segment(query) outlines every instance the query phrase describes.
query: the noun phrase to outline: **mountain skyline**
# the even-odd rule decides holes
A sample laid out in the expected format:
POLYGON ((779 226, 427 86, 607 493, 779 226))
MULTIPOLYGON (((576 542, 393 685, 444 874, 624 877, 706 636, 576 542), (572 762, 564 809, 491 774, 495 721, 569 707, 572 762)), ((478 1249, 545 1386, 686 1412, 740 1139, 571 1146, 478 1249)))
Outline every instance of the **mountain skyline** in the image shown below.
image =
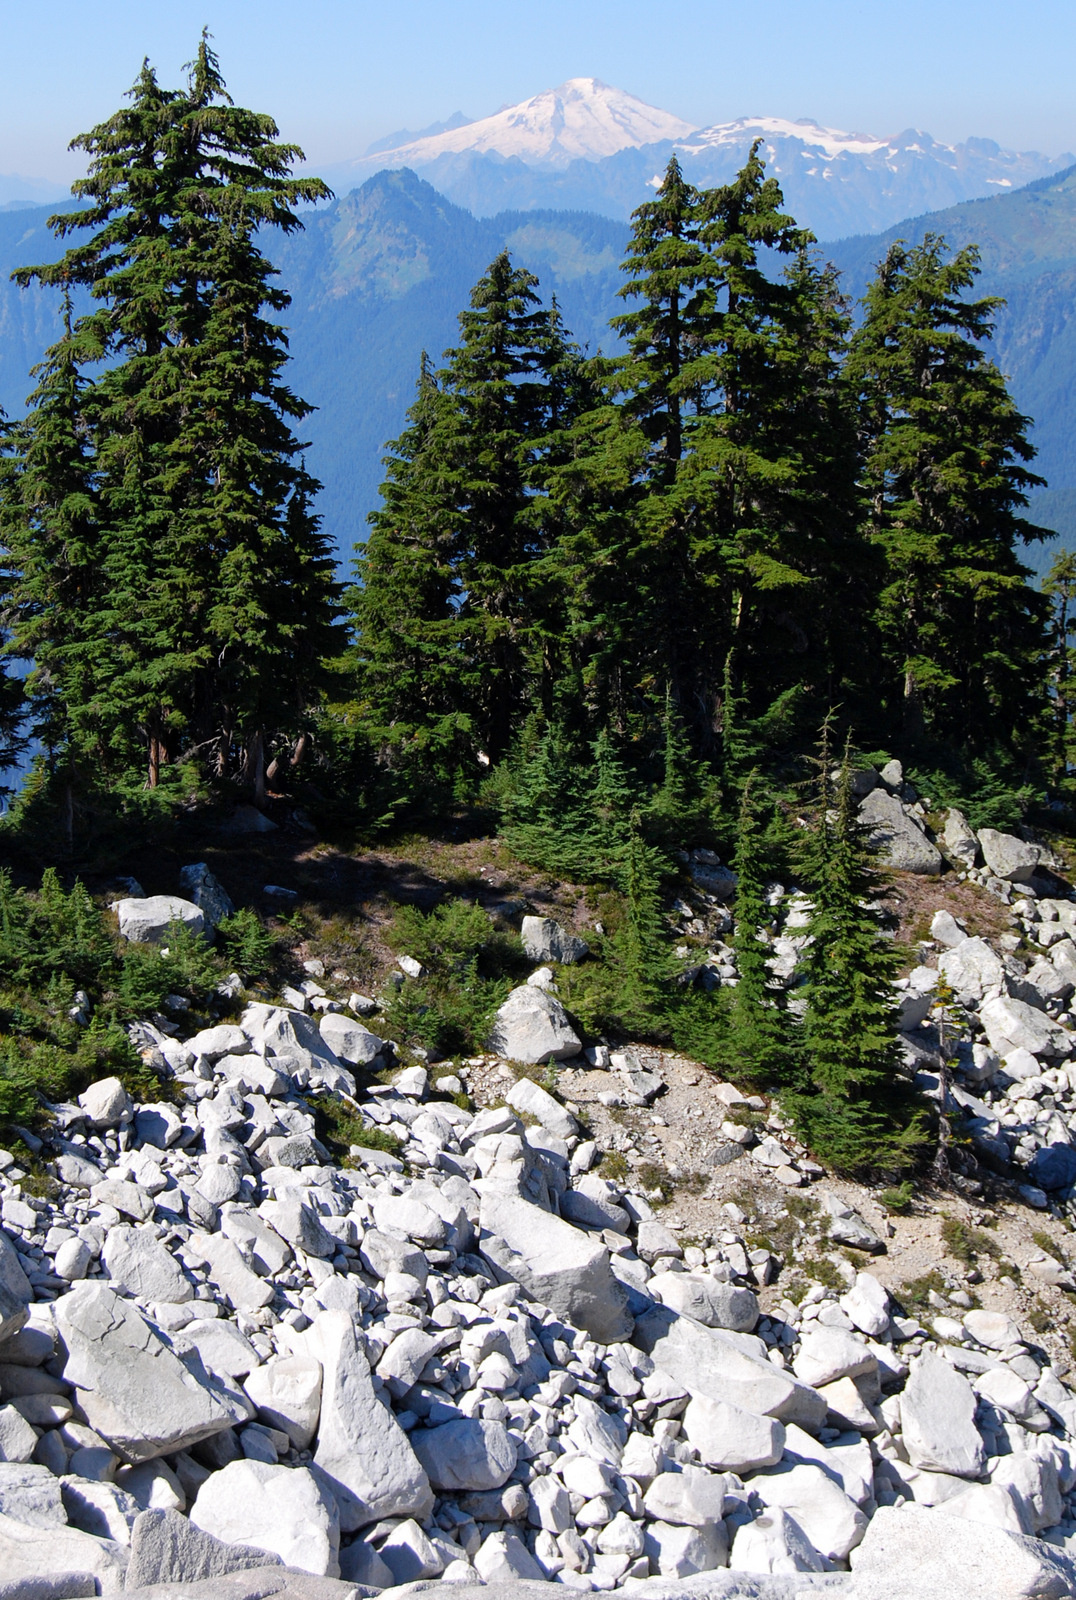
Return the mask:
POLYGON ((676 153, 689 180, 705 188, 731 180, 756 138, 798 218, 820 237, 832 238, 883 230, 903 217, 1022 185, 1066 169, 1076 156, 1004 149, 996 141, 976 136, 951 145, 913 127, 891 136, 837 129, 808 118, 745 117, 694 128, 675 116, 594 77, 577 77, 485 118, 470 121, 461 113, 417 136, 391 136, 357 159, 321 171, 334 190, 342 196, 382 168, 414 170, 475 216, 491 216, 507 209, 586 210, 623 221, 656 188, 670 156, 676 153))
MULTIPOLYGON (((424 349, 437 364, 445 348, 456 341, 458 316, 474 283, 502 247, 539 276, 542 296, 556 295, 570 329, 590 350, 613 348, 607 320, 615 308, 628 229, 624 221, 582 211, 506 208, 494 217, 477 217, 409 170, 381 170, 357 190, 307 216, 305 231, 274 243, 273 258, 294 301, 286 317, 292 358, 287 381, 317 408, 304 427, 310 468, 325 486, 317 504, 343 557, 365 533, 365 515, 376 503, 385 443, 400 431, 424 349)), ((960 205, 903 216, 889 234, 915 240, 931 229, 943 233, 954 247, 973 242, 982 246, 984 271, 977 292, 1005 295, 993 353, 1011 379, 1016 403, 1036 420, 1033 435, 1050 489, 1037 497, 1033 516, 1076 537, 1076 397, 1070 378, 1076 361, 1076 173, 1067 173, 960 205)), ((22 292, 8 280, 12 267, 54 257, 57 244, 45 227, 50 207, 0 215, 0 404, 10 416, 20 415, 31 385, 30 369, 59 332, 57 298, 37 287, 22 292)), ((887 237, 861 227, 857 236, 824 241, 820 249, 842 269, 846 293, 859 295, 887 237)))
MULTIPOLYGON (((427 178, 441 193, 479 217, 510 209, 581 209, 624 220, 656 186, 670 155, 676 151, 689 179, 703 187, 729 181, 755 138, 800 219, 820 237, 833 238, 882 231, 903 217, 1022 185, 1058 172, 1076 160, 1070 151, 1013 150, 977 134, 951 144, 913 126, 891 135, 841 129, 809 117, 745 116, 700 126, 595 77, 575 77, 476 120, 458 111, 417 131, 402 128, 372 141, 361 155, 337 163, 307 163, 343 197, 379 170, 408 168, 427 178)), ((0 207, 59 203, 68 192, 50 179, 0 171, 0 207)))

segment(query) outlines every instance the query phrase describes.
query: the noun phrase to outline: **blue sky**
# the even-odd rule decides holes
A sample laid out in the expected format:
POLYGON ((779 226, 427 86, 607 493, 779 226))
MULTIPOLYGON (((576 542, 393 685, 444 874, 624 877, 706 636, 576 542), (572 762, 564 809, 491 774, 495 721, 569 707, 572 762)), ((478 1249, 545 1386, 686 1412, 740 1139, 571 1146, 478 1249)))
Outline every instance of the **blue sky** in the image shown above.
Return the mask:
POLYGON ((576 75, 595 75, 700 125, 748 114, 812 116, 831 125, 886 135, 914 125, 950 141, 976 135, 1053 154, 1076 149, 1076 6, 1068 0, 755 0, 530 0, 304 0, 301 5, 274 0, 109 0, 106 6, 78 0, 16 5, 6 0, 0 66, 0 170, 68 182, 80 165, 65 149, 71 136, 111 113, 147 54, 166 83, 177 83, 204 23, 210 27, 235 99, 275 115, 286 137, 304 145, 311 162, 328 164, 360 154, 371 140, 400 127, 421 127, 458 109, 476 118, 576 75))

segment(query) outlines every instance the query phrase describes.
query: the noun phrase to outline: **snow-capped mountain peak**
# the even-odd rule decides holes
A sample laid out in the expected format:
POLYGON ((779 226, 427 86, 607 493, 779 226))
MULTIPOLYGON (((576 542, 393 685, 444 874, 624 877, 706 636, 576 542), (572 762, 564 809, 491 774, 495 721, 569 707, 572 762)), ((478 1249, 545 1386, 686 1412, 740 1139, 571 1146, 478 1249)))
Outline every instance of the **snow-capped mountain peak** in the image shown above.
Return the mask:
POLYGON ((711 147, 730 144, 741 145, 747 136, 756 135, 765 139, 792 139, 832 157, 843 154, 870 156, 888 147, 892 141, 865 134, 845 132, 827 127, 809 118, 794 120, 764 116, 740 118, 734 121, 702 128, 678 142, 695 152, 711 147))
POLYGON ((693 133, 692 125, 596 78, 580 76, 470 124, 394 148, 392 164, 426 165, 441 156, 471 153, 516 158, 529 165, 562 166, 576 159, 599 161, 626 149, 686 138, 693 133))

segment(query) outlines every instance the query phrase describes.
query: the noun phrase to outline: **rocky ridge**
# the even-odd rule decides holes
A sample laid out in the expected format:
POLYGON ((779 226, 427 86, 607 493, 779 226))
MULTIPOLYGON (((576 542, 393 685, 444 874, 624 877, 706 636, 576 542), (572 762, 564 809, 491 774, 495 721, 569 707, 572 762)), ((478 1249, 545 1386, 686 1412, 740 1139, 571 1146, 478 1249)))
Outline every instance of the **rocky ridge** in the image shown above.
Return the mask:
MULTIPOLYGON (((316 1600, 437 1581, 566 1585, 580 1589, 773 1597, 831 1589, 851 1597, 1065 1595, 1076 1591, 1076 1399, 1045 1351, 1005 1313, 950 1300, 927 1327, 906 1314, 867 1265, 885 1242, 823 1184, 829 1238, 862 1260, 839 1290, 816 1282, 799 1301, 780 1296, 779 1259, 753 1246, 732 1200, 710 1240, 684 1240, 660 1217, 639 1176, 601 1177, 597 1141, 541 1074, 486 1055, 452 1073, 394 1063, 394 1048, 358 1019, 373 1003, 356 994, 348 1015, 311 976, 279 1006, 250 1003, 238 1018, 181 1039, 148 1022, 133 1031, 143 1053, 170 1081, 173 1098, 134 1104, 117 1079, 95 1083, 76 1104, 56 1106, 41 1156, 57 1183, 46 1199, 10 1152, 0 1158, 0 1592, 8 1600, 126 1591, 250 1600, 273 1592, 316 1600), (317 1139, 316 1107, 330 1101, 396 1153, 357 1141, 341 1166, 317 1139), (477 1107, 467 1093, 482 1081, 502 1084, 502 1102, 477 1107)), ((570 1058, 573 1083, 590 1072, 617 1082, 604 1100, 648 1114, 666 1087, 652 1059, 599 1046, 584 1054, 541 966, 499 1020, 506 1057, 570 1058)), ((821 1177, 777 1122, 764 1138, 732 1121, 728 1143, 791 1189, 821 1177)), ((579 946, 535 920, 525 932, 531 957, 579 958, 579 946)), ((1067 1020, 1054 1000, 1033 1011, 1068 1040, 1067 1020)), ((1012 1050, 987 1074, 999 1094, 1011 1083, 1012 1050)), ((1005 968, 978 1013, 1018 980, 1005 968)), ((991 1066, 972 1043, 968 1072, 991 1066)))

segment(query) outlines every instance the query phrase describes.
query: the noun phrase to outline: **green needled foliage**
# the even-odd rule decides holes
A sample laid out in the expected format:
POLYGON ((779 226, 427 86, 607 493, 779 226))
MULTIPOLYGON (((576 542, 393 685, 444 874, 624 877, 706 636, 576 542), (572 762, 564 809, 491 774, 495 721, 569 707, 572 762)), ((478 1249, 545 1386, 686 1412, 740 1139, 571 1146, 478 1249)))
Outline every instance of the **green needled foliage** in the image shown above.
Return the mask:
POLYGON ((555 475, 554 494, 566 520, 560 563, 575 647, 593 715, 643 730, 658 723, 665 683, 698 753, 715 760, 727 678, 753 718, 793 687, 828 696, 851 668, 850 598, 863 577, 856 541, 855 438, 837 373, 848 321, 831 272, 816 265, 809 253, 811 238, 783 213, 780 187, 766 176, 756 149, 734 183, 701 194, 685 182, 674 157, 656 199, 637 209, 621 293, 634 307, 612 320, 628 347, 626 356, 594 368, 604 387, 603 402, 580 420, 573 456, 555 475), (778 277, 772 266, 784 256, 789 262, 778 277))
POLYGON ((869 507, 865 531, 885 561, 876 610, 881 652, 880 703, 881 721, 902 738, 906 748, 949 745, 974 757, 1003 744, 1018 757, 1033 750, 1043 731, 1045 602, 1027 585, 1028 571, 1018 560, 1017 544, 1046 536, 1021 515, 1029 489, 1043 484, 1028 468, 1035 452, 1027 439, 1029 420, 1017 411, 1000 372, 984 353, 998 300, 964 298, 978 274, 978 252, 970 247, 950 257, 943 240, 930 235, 917 247, 892 244, 864 301, 865 319, 850 343, 847 383, 860 396, 861 442, 869 507))
POLYGON ((1076 703, 1076 651, 1070 641, 1076 630, 1076 553, 1061 550, 1056 556, 1042 584, 1042 591, 1051 602, 1051 650, 1049 656, 1049 677, 1052 700, 1052 752, 1051 775, 1054 785, 1064 792, 1069 788, 1069 767, 1076 752, 1073 748, 1072 716, 1076 703))
POLYGON ((721 1063, 734 1077, 768 1085, 787 1081, 794 1047, 782 991, 771 980, 768 964, 771 948, 762 935, 773 919, 765 895, 767 880, 763 835, 766 807, 756 775, 745 784, 739 819, 739 831, 733 865, 737 878, 733 946, 739 979, 728 1002, 726 1035, 721 1047, 721 1063))
POLYGON ((581 380, 579 359, 564 331, 557 308, 542 309, 535 278, 501 253, 472 292, 470 308, 460 316, 461 344, 446 353, 446 366, 435 374, 424 360, 408 430, 392 446, 382 508, 371 516, 372 532, 356 568, 360 584, 350 597, 356 615, 359 689, 388 760, 413 766, 442 784, 475 783, 481 765, 506 756, 522 716, 535 702, 549 710, 560 674, 557 602, 541 566, 552 536, 553 517, 543 488, 559 435, 576 413, 581 380))
POLYGON ((214 747, 222 776, 236 760, 260 797, 271 739, 293 742, 303 730, 324 675, 322 661, 337 652, 333 563, 310 504, 317 486, 304 469, 291 425, 310 411, 281 381, 287 338, 274 317, 290 303, 255 240, 269 228, 297 229, 294 205, 329 196, 321 181, 288 175, 301 151, 278 140, 272 119, 233 106, 204 36, 184 90, 165 90, 145 64, 124 109, 74 142, 89 158, 89 174, 73 186, 83 208, 51 220, 61 239, 79 238, 56 264, 19 270, 18 280, 58 286, 64 291, 64 333, 41 367, 29 417, 10 431, 4 502, 4 535, 15 571, 12 652, 35 659, 30 696, 40 703, 41 737, 120 784, 143 772, 152 789, 163 767, 193 746, 214 747), (71 286, 89 295, 91 310, 72 317, 71 286))
POLYGON ((815 818, 804 848, 802 877, 812 900, 807 943, 801 962, 802 988, 798 991, 806 1006, 802 1027, 800 1072, 781 1096, 802 1138, 825 1162, 846 1171, 897 1172, 911 1165, 925 1140, 925 1109, 902 1070, 892 984, 900 968, 900 954, 881 932, 880 883, 862 827, 856 817, 847 755, 834 786, 823 744, 815 818))

